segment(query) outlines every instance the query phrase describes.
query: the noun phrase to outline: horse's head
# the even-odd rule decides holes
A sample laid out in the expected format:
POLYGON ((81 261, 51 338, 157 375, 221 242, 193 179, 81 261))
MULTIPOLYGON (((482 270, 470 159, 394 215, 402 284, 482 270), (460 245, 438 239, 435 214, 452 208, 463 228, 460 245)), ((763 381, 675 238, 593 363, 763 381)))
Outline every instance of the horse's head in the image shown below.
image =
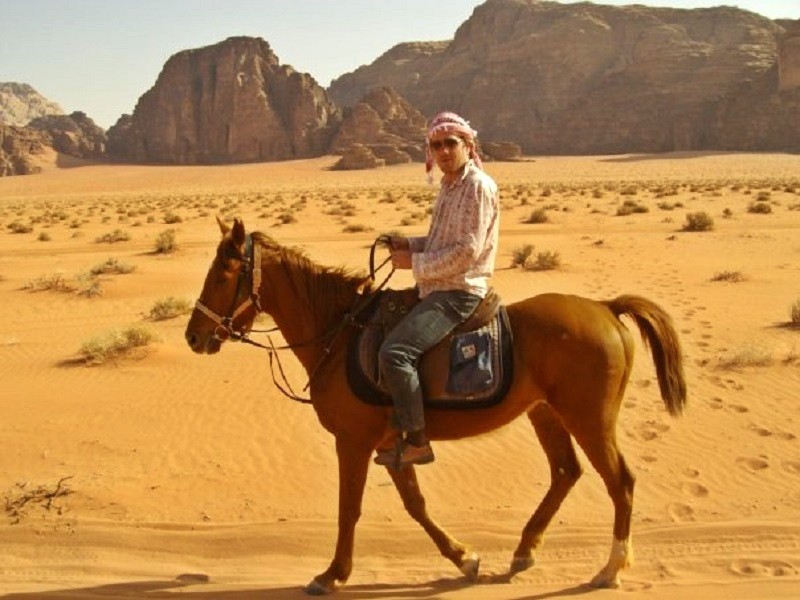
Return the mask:
POLYGON ((242 220, 235 219, 231 228, 217 218, 222 235, 216 254, 206 277, 201 293, 190 318, 185 334, 186 340, 194 352, 212 354, 218 352, 223 342, 231 337, 235 338, 250 330, 258 311, 257 290, 253 290, 253 258, 242 220))

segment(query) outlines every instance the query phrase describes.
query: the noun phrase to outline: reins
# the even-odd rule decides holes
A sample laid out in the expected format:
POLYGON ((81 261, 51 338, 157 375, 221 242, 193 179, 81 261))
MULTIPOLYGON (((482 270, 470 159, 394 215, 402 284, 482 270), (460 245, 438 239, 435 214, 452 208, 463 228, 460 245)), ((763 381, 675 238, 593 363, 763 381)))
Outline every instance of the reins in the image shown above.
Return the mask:
MULTIPOLYGON (((247 235, 243 262, 245 266, 239 277, 229 316, 222 318, 198 300, 194 306, 218 325, 213 336, 222 341, 226 339, 247 344, 266 350, 269 355, 270 370, 273 382, 282 394, 288 398, 301 403, 310 404, 312 400, 298 395, 293 389, 283 368, 278 350, 302 348, 327 342, 310 374, 303 391, 308 390, 319 370, 329 356, 340 333, 348 326, 360 326, 357 318, 375 299, 394 273, 394 266, 380 284, 370 287, 369 292, 358 296, 353 306, 338 323, 325 333, 310 340, 276 347, 269 334, 279 330, 277 326, 266 330, 237 331, 233 329, 233 320, 252 305, 258 312, 262 311, 260 300, 261 275, 261 245, 253 242, 251 235, 247 235), (251 294, 236 308, 236 303, 240 295, 243 276, 251 280, 251 294), (263 333, 267 335, 268 346, 249 338, 249 333, 263 333), (278 380, 275 372, 275 363, 283 383, 278 380), (219 335, 219 331, 224 332, 225 338, 219 335)), ((377 272, 391 260, 391 255, 375 268, 375 253, 379 245, 389 245, 389 236, 383 235, 376 238, 370 249, 369 264, 370 272, 361 285, 375 282, 377 272)))

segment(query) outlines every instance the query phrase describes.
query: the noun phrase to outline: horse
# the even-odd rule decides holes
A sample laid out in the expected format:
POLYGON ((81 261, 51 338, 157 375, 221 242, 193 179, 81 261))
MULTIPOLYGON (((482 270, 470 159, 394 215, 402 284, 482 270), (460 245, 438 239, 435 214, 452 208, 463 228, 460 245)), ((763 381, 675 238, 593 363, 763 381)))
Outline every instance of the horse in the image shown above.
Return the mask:
MULTIPOLYGON (((619 573, 632 561, 631 518, 635 478, 618 448, 615 424, 634 360, 634 337, 619 317, 626 315, 634 322, 652 355, 663 404, 674 418, 684 411, 687 395, 680 343, 670 316, 654 302, 637 295, 621 295, 611 300, 598 301, 574 295, 543 293, 506 306, 513 335, 513 380, 503 401, 491 407, 458 411, 426 408, 427 433, 432 440, 452 440, 479 435, 503 426, 524 414, 528 418, 550 464, 550 489, 524 526, 509 569, 509 577, 532 566, 548 524, 582 472, 573 441, 578 444, 604 482, 614 507, 613 535, 609 559, 589 583, 596 587, 619 587, 619 573)), ((348 385, 345 369, 346 345, 355 328, 348 325, 353 307, 379 287, 362 273, 316 264, 298 249, 283 246, 260 231, 247 234, 242 220, 235 219, 231 227, 218 218, 222 237, 186 329, 185 338, 194 353, 216 354, 228 338, 246 337, 258 312, 268 313, 309 376, 309 400, 322 426, 334 436, 339 476, 338 533, 334 555, 327 569, 314 577, 304 590, 311 595, 329 594, 345 583, 352 572, 355 528, 359 517, 372 452, 393 446, 397 433, 391 426, 390 409, 359 401, 348 385)), ((408 514, 423 527, 442 555, 473 581, 478 578, 479 556, 444 530, 429 514, 413 465, 388 471, 408 514)))

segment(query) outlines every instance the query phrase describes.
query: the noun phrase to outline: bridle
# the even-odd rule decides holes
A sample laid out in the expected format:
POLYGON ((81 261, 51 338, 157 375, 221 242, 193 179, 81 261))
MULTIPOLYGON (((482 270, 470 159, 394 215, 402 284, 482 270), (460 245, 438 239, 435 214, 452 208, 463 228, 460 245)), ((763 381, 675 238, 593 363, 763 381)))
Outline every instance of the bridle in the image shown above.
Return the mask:
MULTIPOLYGON (((247 331, 233 329, 233 323, 236 318, 249 308, 254 307, 257 313, 262 312, 260 297, 260 289, 262 281, 261 244, 253 242, 252 235, 248 234, 245 238, 245 246, 243 257, 239 259, 243 264, 238 276, 236 290, 227 316, 221 316, 204 304, 198 297, 194 307, 217 324, 213 334, 214 339, 221 342, 228 340, 246 343, 267 350, 270 358, 270 368, 274 384, 285 396, 298 402, 310 404, 312 400, 296 395, 286 376, 277 353, 277 349, 293 349, 327 342, 303 390, 307 390, 322 364, 331 353, 334 344, 340 332, 348 326, 359 326, 356 317, 370 305, 394 273, 394 266, 380 284, 372 288, 371 293, 362 297, 337 325, 327 332, 314 339, 299 343, 276 347, 268 334, 280 329, 276 327, 256 332, 267 334, 268 346, 250 339, 248 335, 252 330, 247 331), (250 285, 250 292, 244 300, 238 303, 249 279, 250 285), (278 367, 284 386, 277 380, 273 362, 277 362, 278 367)), ((378 246, 382 244, 388 245, 389 237, 381 234, 373 243, 370 252, 370 273, 366 281, 375 281, 377 272, 391 260, 391 255, 375 268, 375 253, 378 246)))
POLYGON ((237 342, 246 338, 248 332, 241 330, 234 330, 233 325, 234 320, 249 308, 254 307, 257 313, 262 311, 260 300, 261 274, 261 244, 253 244, 252 236, 248 234, 245 239, 245 247, 244 254, 241 260, 243 264, 237 278, 237 287, 227 316, 221 316, 204 304, 198 299, 195 303, 195 308, 217 324, 213 334, 214 340, 223 341, 230 339, 237 342), (237 306, 237 303, 249 279, 251 283, 251 290, 247 297, 237 306))

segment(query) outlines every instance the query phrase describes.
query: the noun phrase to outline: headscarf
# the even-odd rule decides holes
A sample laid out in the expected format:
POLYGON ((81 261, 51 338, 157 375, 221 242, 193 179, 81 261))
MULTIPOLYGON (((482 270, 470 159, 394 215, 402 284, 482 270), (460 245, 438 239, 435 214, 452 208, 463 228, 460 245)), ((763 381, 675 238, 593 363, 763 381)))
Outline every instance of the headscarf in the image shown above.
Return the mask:
MULTIPOLYGON (((444 132, 457 134, 469 140, 474 142, 477 136, 478 132, 471 127, 469 122, 455 113, 446 111, 440 113, 433 117, 429 123, 426 135, 426 171, 430 180, 434 161, 429 144, 431 137, 435 134, 444 132)), ((474 147, 470 151, 470 157, 478 168, 482 168, 482 162, 474 147)))

